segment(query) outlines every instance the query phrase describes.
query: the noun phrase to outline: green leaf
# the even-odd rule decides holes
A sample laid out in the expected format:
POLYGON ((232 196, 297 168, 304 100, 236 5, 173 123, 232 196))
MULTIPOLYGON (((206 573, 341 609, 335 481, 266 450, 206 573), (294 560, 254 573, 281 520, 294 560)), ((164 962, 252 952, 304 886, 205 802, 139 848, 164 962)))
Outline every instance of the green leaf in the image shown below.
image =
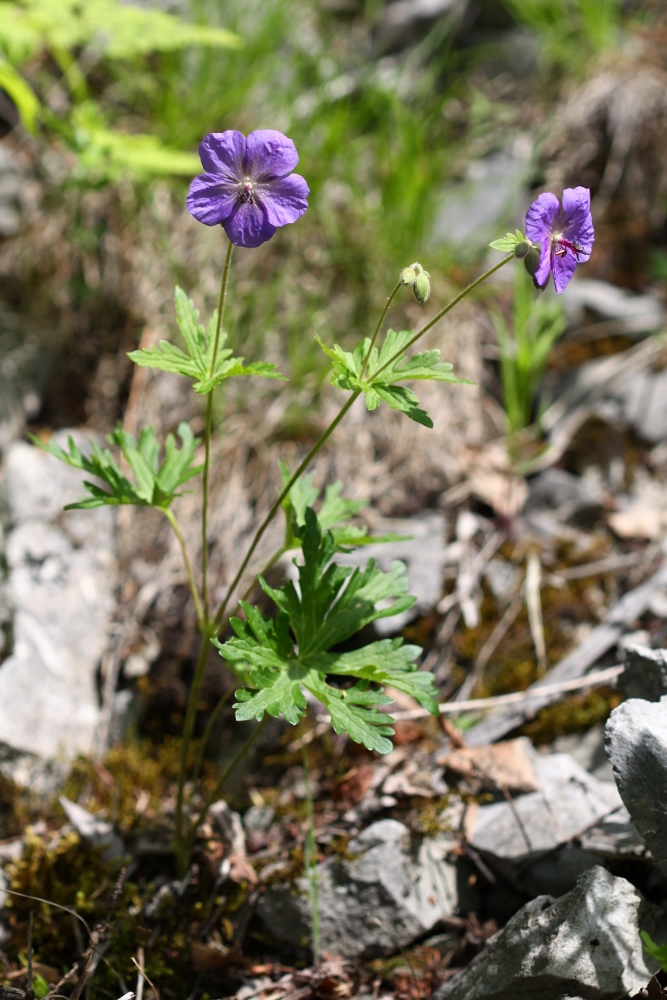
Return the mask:
POLYGON ((667 944, 659 945, 654 942, 646 931, 640 931, 643 944, 643 950, 657 960, 660 964, 663 970, 667 970, 667 944))
POLYGON ((191 46, 206 46, 220 48, 240 48, 243 44, 242 39, 228 30, 190 23, 164 11, 147 9, 113 0, 36 0, 21 0, 21 3, 3 3, 0 21, 0 44, 24 59, 42 49, 69 49, 91 45, 99 54, 111 59, 128 59, 153 52, 171 51, 191 46))
POLYGON ((37 116, 40 109, 40 104, 32 89, 24 79, 14 68, 10 63, 0 57, 0 86, 7 94, 16 106, 22 122, 28 132, 35 134, 37 116))
POLYGON ((345 351, 336 344, 332 349, 326 346, 317 338, 320 345, 333 362, 332 384, 344 390, 361 390, 364 394, 367 408, 374 411, 383 401, 391 407, 404 413, 412 419, 430 428, 434 425, 427 413, 418 407, 418 398, 409 388, 395 384, 403 381, 427 380, 453 383, 472 384, 467 380, 452 375, 452 364, 439 361, 440 353, 437 349, 416 354, 409 358, 405 352, 414 335, 411 331, 399 331, 389 330, 380 349, 372 347, 364 373, 364 362, 370 349, 370 340, 366 339, 352 353, 345 351))
POLYGON ((179 374, 194 380, 193 388, 200 394, 207 394, 229 377, 255 375, 275 379, 285 379, 272 363, 259 362, 243 365, 243 357, 232 357, 232 350, 224 348, 227 336, 222 330, 219 338, 216 364, 212 374, 211 369, 217 324, 217 309, 211 318, 206 332, 199 322, 199 312, 180 287, 175 288, 175 304, 178 324, 186 345, 186 352, 164 339, 160 344, 130 352, 128 356, 137 365, 179 374))
POLYGON ((520 243, 525 242, 525 236, 517 229, 514 234, 508 232, 505 237, 494 241, 488 245, 492 248, 504 252, 513 252, 515 247, 520 243))
POLYGON ((181 445, 180 449, 173 435, 167 435, 164 461, 160 465, 158 444, 152 427, 143 428, 138 442, 120 426, 107 437, 110 442, 120 448, 134 476, 134 483, 122 472, 110 451, 91 443, 90 453, 86 456, 69 436, 67 452, 53 441, 43 442, 31 435, 33 443, 63 462, 101 480, 106 489, 95 483, 84 480, 84 484, 90 496, 68 505, 64 509, 89 509, 104 505, 126 505, 151 506, 163 509, 168 507, 176 496, 183 495, 176 490, 201 471, 202 466, 193 466, 195 451, 200 443, 187 423, 181 423, 178 428, 181 445))
MULTIPOLYGON (((393 533, 380 536, 371 536, 366 526, 362 525, 356 526, 349 523, 367 504, 367 500, 352 500, 342 496, 342 486, 338 481, 326 487, 324 498, 319 507, 318 520, 322 530, 330 530, 337 551, 350 551, 354 548, 391 541, 407 541, 408 537, 393 533)), ((293 485, 283 503, 286 521, 286 535, 284 549, 300 547, 301 541, 299 529, 304 526, 306 508, 315 506, 320 496, 320 491, 312 485, 312 474, 303 474, 293 485)), ((284 487, 291 480, 291 473, 286 463, 280 461, 280 469, 284 487)))
POLYGON ((265 712, 271 715, 281 714, 293 724, 304 714, 306 706, 304 691, 310 692, 328 708, 336 732, 344 732, 368 748, 383 753, 390 751, 391 719, 377 708, 391 701, 379 688, 386 684, 410 694, 431 711, 437 711, 432 675, 418 670, 416 662, 421 651, 417 646, 404 646, 402 638, 375 642, 352 652, 337 652, 334 648, 347 641, 372 621, 399 613, 413 605, 415 599, 408 596, 403 564, 395 563, 388 574, 377 569, 372 558, 363 570, 340 566, 331 561, 336 549, 332 532, 323 532, 315 512, 308 506, 300 530, 303 561, 298 567, 298 587, 290 580, 276 590, 260 579, 263 589, 279 609, 275 618, 266 618, 258 609, 241 602, 246 619, 231 619, 235 636, 224 643, 213 643, 237 672, 245 672, 252 690, 237 691, 236 713, 238 719, 262 718, 265 712), (350 676, 358 682, 345 690, 330 682, 331 677, 350 676))

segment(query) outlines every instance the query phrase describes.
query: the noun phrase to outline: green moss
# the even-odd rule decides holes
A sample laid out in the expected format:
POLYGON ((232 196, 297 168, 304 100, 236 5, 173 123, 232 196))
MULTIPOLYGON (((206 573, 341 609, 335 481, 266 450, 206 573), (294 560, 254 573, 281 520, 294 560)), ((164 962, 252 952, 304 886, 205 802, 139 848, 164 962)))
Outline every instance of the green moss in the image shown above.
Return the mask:
POLYGON ((584 732, 600 722, 605 722, 610 713, 622 700, 617 691, 602 688, 588 693, 572 696, 556 704, 542 709, 534 720, 524 726, 521 731, 525 735, 529 736, 535 744, 549 743, 559 736, 584 732))

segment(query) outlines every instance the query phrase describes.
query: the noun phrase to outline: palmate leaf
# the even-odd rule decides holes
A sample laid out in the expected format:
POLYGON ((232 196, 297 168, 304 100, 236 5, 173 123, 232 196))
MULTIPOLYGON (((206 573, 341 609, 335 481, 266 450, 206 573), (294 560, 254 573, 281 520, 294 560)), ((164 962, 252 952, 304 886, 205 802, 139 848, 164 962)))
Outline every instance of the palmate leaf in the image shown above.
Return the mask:
POLYGON ((381 689, 385 684, 407 693, 433 712, 437 712, 432 674, 418 670, 416 663, 421 648, 403 644, 403 639, 381 640, 350 652, 333 651, 336 646, 348 640, 370 622, 399 613, 413 605, 415 599, 407 595, 403 564, 396 563, 389 574, 378 570, 371 559, 364 570, 343 567, 331 562, 336 546, 331 531, 323 532, 313 509, 306 508, 302 533, 303 562, 298 567, 298 587, 290 580, 277 590, 260 581, 265 592, 279 608, 275 618, 266 618, 259 610, 242 601, 245 620, 235 618, 231 621, 235 636, 224 643, 213 640, 225 660, 248 679, 249 687, 237 692, 236 717, 241 720, 282 715, 293 725, 306 711, 306 690, 328 708, 335 731, 347 733, 352 739, 381 754, 391 751, 392 719, 378 708, 392 701, 381 689), (357 679, 354 685, 343 689, 330 682, 330 678, 342 676, 357 679))
POLYGON ((218 315, 216 310, 210 320, 207 332, 199 323, 199 312, 180 287, 175 288, 175 304, 178 323, 185 342, 186 352, 165 340, 154 346, 130 352, 128 356, 137 365, 179 374, 194 380, 193 388, 200 394, 209 394, 215 386, 230 377, 256 375, 274 379, 284 379, 273 364, 261 362, 244 365, 242 357, 233 357, 231 350, 223 348, 227 337, 222 331, 220 335, 215 370, 210 374, 218 315))
MULTIPOLYGON (((337 550, 347 552, 358 547, 392 541, 406 541, 409 537, 391 533, 380 536, 371 536, 366 525, 356 525, 349 523, 367 504, 367 500, 353 500, 342 496, 342 486, 339 481, 327 486, 317 514, 321 530, 330 530, 337 550)), ((312 485, 312 474, 304 474, 295 482, 283 503, 283 508, 287 524, 285 549, 300 547, 302 530, 305 524, 305 512, 308 507, 314 507, 320 498, 320 491, 312 485)), ((281 461, 280 468, 284 486, 290 481, 291 474, 287 465, 281 461)))
POLYGON ((51 440, 45 443, 31 436, 32 442, 65 463, 101 480, 106 489, 97 484, 84 480, 83 484, 90 495, 66 506, 65 509, 89 509, 105 505, 125 505, 152 506, 163 509, 169 507, 174 498, 182 494, 177 492, 178 488, 200 472, 203 466, 193 466, 195 450, 200 443, 187 423, 181 423, 177 430, 182 443, 180 449, 173 435, 167 435, 164 459, 160 463, 160 450, 152 426, 144 428, 137 443, 134 437, 119 427, 107 437, 110 442, 120 448, 134 476, 134 483, 122 472, 110 451, 91 443, 90 453, 86 456, 69 436, 67 451, 51 440))
POLYGON ((345 351, 337 345, 330 349, 318 339, 318 343, 333 362, 332 384, 342 389, 354 391, 360 389, 364 394, 368 410, 376 409, 383 400, 391 407, 404 413, 412 419, 428 427, 434 427, 428 414, 418 406, 418 398, 410 388, 396 384, 404 381, 427 380, 454 383, 472 384, 467 380, 452 375, 452 364, 439 361, 440 352, 434 349, 408 357, 404 351, 413 337, 412 332, 389 330, 380 350, 373 346, 363 379, 364 362, 370 346, 370 339, 366 339, 352 352, 345 351))

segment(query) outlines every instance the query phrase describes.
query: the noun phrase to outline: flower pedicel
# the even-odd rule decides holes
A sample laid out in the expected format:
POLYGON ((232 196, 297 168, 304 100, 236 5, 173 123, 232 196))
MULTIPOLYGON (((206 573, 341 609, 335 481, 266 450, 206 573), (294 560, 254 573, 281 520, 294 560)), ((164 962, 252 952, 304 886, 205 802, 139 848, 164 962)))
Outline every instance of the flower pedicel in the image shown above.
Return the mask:
POLYGON ((271 238, 278 228, 294 222, 307 211, 309 188, 304 178, 292 172, 299 158, 293 141, 276 130, 255 130, 246 137, 235 129, 219 133, 210 133, 203 140, 198 150, 205 172, 192 181, 187 199, 188 210, 199 221, 208 226, 222 224, 228 238, 234 245, 250 248, 257 247, 271 238))
POLYGON ((526 217, 526 235, 530 240, 541 244, 541 253, 534 275, 536 287, 544 288, 548 282, 549 276, 553 272, 556 293, 561 294, 573 276, 577 263, 588 261, 594 240, 594 232, 590 208, 590 190, 583 187, 563 189, 562 206, 553 193, 542 193, 529 208, 526 217))

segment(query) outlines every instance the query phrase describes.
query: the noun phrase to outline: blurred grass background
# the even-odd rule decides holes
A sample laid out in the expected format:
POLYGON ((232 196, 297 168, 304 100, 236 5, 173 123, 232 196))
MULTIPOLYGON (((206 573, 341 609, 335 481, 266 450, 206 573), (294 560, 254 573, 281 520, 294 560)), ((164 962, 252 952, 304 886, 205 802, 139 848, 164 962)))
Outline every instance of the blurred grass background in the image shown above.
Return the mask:
MULTIPOLYGON (((160 256, 162 263, 150 280, 162 288, 159 299, 166 318, 174 279, 213 304, 222 245, 219 237, 183 220, 184 200, 198 142, 209 130, 277 128, 294 139, 311 192, 309 213, 258 252, 238 255, 230 319, 248 358, 279 357, 295 385, 316 394, 327 367, 313 336, 349 343, 366 333, 401 267, 419 258, 434 276, 434 299, 472 276, 484 258, 486 242, 513 222, 521 224, 528 191, 545 181, 539 151, 559 99, 621 57, 660 21, 660 3, 613 0, 454 0, 430 5, 414 0, 185 0, 160 7, 192 24, 232 31, 243 41, 240 47, 166 45, 162 51, 141 51, 137 45, 112 57, 96 44, 50 45, 28 55, 1 41, 10 21, 0 28, 0 50, 36 94, 45 112, 33 138, 25 138, 38 164, 43 216, 58 206, 65 239, 82 259, 58 284, 67 286, 73 327, 72 312, 106 297, 94 316, 109 316, 109 283, 103 271, 96 287, 85 258, 96 254, 109 232, 122 242, 143 243, 143 254, 160 256), (508 192, 504 210, 497 196, 486 220, 483 207, 496 182, 491 163, 508 192), (142 153, 121 136, 130 134, 154 143, 142 153), (192 247, 197 239, 205 249, 205 261, 192 247), (481 165, 481 185, 476 183, 475 164, 481 165), (470 239, 464 232, 470 214, 470 239)), ((137 295, 136 279, 114 322, 125 329, 115 346, 130 349, 139 337, 135 322, 156 320, 137 295)), ((17 290, 16 268, 0 289, 12 304, 34 310, 36 267, 22 292, 17 290)), ((55 0, 0 0, 0 20, 11 9, 53 12, 55 0)), ((14 255, 25 262, 26 244, 38 234, 34 230, 14 255)), ((116 268, 137 270, 128 253, 116 268)), ((413 325, 419 314, 406 308, 405 322, 413 325)), ((663 259, 653 247, 654 271, 663 259)), ((102 346, 111 352, 114 334, 102 346)))

